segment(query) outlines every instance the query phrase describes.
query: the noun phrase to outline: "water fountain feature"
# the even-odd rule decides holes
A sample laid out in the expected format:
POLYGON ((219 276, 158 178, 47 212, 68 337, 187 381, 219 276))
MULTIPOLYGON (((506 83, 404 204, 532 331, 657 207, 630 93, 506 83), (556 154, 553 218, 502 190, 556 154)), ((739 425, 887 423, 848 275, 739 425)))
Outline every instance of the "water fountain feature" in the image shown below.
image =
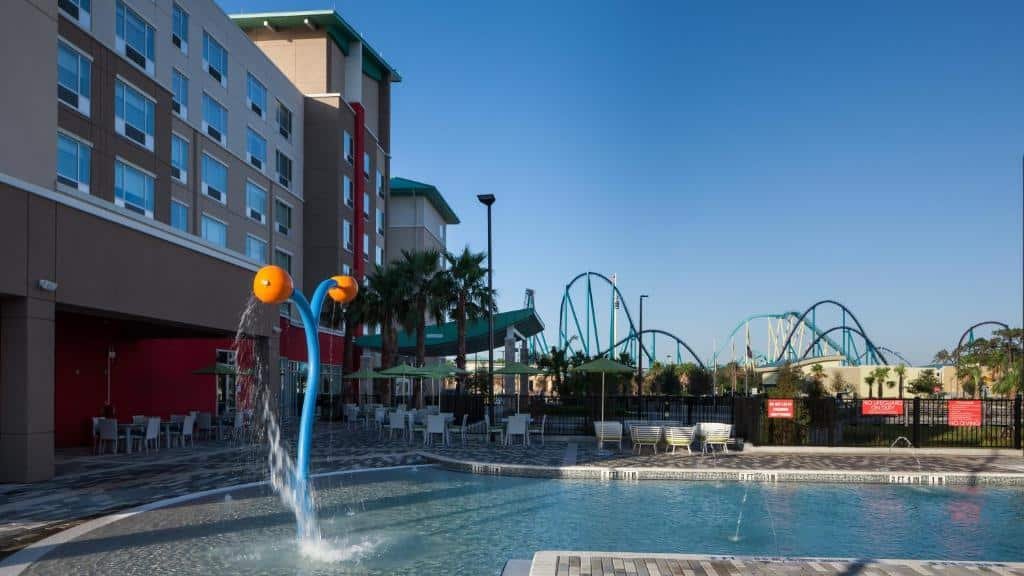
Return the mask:
POLYGON ((264 414, 270 416, 266 421, 270 452, 269 462, 271 484, 282 500, 295 514, 299 540, 305 548, 316 545, 321 539, 315 512, 314 497, 309 482, 309 470, 313 427, 320 377, 320 357, 318 328, 322 307, 327 297, 340 304, 347 304, 356 297, 359 289, 355 279, 349 276, 335 276, 320 282, 309 301, 295 288, 291 276, 280 267, 269 265, 260 269, 253 279, 253 294, 262 303, 276 305, 290 301, 296 306, 302 321, 306 338, 308 375, 300 422, 296 462, 292 461, 280 444, 280 430, 267 404, 263 408, 264 414))

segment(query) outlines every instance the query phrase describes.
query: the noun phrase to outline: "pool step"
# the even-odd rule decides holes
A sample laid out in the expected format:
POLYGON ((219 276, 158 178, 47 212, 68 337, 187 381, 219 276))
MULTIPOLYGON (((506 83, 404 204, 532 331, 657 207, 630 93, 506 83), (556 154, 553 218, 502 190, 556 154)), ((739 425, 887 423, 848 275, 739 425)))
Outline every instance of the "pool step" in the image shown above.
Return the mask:
POLYGON ((509 559, 506 563, 502 571, 501 576, 529 576, 532 564, 532 560, 516 559, 509 559))

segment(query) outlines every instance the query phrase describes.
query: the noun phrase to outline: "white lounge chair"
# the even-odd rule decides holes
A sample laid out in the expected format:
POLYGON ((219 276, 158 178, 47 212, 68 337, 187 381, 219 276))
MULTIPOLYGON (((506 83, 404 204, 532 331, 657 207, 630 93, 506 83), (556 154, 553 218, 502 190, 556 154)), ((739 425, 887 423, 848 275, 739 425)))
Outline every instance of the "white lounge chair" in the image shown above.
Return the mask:
POLYGON ((449 442, 448 434, 446 428, 446 420, 444 416, 431 414, 427 416, 427 422, 424 437, 424 445, 428 445, 432 444, 434 435, 440 435, 442 440, 443 445, 447 446, 449 442))
POLYGON ((727 445, 731 434, 732 426, 728 424, 716 423, 701 423, 700 427, 702 438, 702 452, 710 452, 714 455, 714 446, 720 446, 723 452, 728 453, 727 445))
POLYGON ((678 446, 685 447, 688 453, 692 453, 691 446, 693 442, 695 434, 695 427, 690 427, 669 426, 664 428, 664 433, 667 446, 671 448, 674 453, 678 446))
POLYGON ((651 446, 655 454, 657 454, 657 446, 661 439, 662 431, 661 426, 645 426, 637 425, 632 427, 630 432, 633 445, 633 450, 638 454, 642 454, 642 450, 643 446, 651 446))
POLYGON ((543 415, 540 424, 531 424, 529 427, 529 432, 530 436, 539 434, 543 446, 545 442, 544 435, 546 424, 546 415, 547 414, 543 415))
POLYGON ((614 442, 618 444, 618 449, 621 453, 622 445, 622 424, 619 422, 605 421, 594 421, 595 434, 597 441, 597 445, 599 450, 603 449, 604 442, 614 442))

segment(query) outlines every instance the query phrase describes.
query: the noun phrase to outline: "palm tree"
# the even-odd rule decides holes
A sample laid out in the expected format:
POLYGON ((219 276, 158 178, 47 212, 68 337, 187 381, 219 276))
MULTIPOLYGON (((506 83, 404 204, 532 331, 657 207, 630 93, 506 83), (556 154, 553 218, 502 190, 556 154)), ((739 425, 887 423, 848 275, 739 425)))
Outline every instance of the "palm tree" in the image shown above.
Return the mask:
MULTIPOLYGON (((445 276, 449 296, 448 307, 456 324, 457 336, 456 364, 458 368, 465 369, 467 352, 466 343, 467 322, 482 317, 487 311, 495 308, 495 293, 488 290, 486 282, 486 269, 482 264, 485 258, 485 253, 472 253, 467 246, 459 255, 447 253, 444 256, 449 266, 445 276)), ((460 387, 465 379, 460 378, 460 387)))
POLYGON ((874 374, 876 383, 878 384, 879 398, 883 398, 884 396, 883 386, 886 384, 891 368, 887 366, 881 366, 874 369, 873 374, 874 374))
POLYGON ((397 351, 397 322, 407 314, 409 306, 405 291, 404 281, 398 268, 392 263, 368 275, 358 297, 353 301, 346 318, 346 335, 353 333, 352 326, 362 323, 380 325, 382 346, 381 353, 381 362, 382 368, 392 367, 397 351))
POLYGON ((561 349, 557 347, 551 347, 548 353, 542 356, 538 360, 538 366, 547 370, 554 380, 554 388, 557 393, 562 394, 564 390, 564 379, 569 366, 566 356, 565 349, 561 349))
POLYGON ((900 362, 893 370, 898 377, 898 381, 899 389, 898 393, 901 400, 904 396, 904 381, 907 369, 906 365, 900 362))
POLYGON ((864 382, 868 385, 869 391, 869 398, 873 398, 873 387, 875 380, 875 376, 873 372, 864 377, 864 382))
MULTIPOLYGON (((428 314, 436 321, 443 320, 447 294, 447 285, 440 264, 441 254, 436 250, 430 250, 411 252, 402 250, 403 258, 395 264, 403 281, 407 299, 411 303, 399 319, 406 331, 416 331, 416 366, 423 366, 425 362, 425 334, 428 314)), ((422 379, 418 379, 414 389, 415 403, 418 408, 422 406, 422 379)))

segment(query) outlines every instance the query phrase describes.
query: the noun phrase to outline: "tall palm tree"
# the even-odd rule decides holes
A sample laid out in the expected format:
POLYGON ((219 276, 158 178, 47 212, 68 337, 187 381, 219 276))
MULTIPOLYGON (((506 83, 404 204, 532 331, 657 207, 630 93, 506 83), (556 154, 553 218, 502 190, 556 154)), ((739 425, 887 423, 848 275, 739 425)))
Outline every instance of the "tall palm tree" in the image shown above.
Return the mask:
POLYGON ((873 398, 873 394, 874 390, 873 386, 876 379, 874 373, 870 373, 864 377, 864 382, 868 385, 869 393, 869 398, 873 398))
MULTIPOLYGON (((448 265, 445 277, 449 294, 448 308, 456 324, 457 336, 456 364, 458 368, 465 369, 467 351, 466 340, 467 322, 482 317, 490 310, 495 309, 495 293, 489 290, 486 283, 487 269, 483 265, 485 253, 472 253, 467 246, 459 255, 448 253, 444 255, 448 265)), ((464 379, 460 377, 460 387, 464 379)))
POLYGON ((891 368, 886 366, 881 366, 874 369, 873 372, 878 388, 879 398, 884 398, 884 393, 883 386, 885 385, 888 379, 891 368))
MULTIPOLYGON (((397 324, 408 312, 409 302, 406 296, 404 280, 399 269, 392 263, 368 275, 358 297, 353 301, 346 319, 346 335, 351 334, 356 324, 378 324, 381 328, 381 362, 382 368, 392 367, 397 351, 397 324)), ((384 390, 390 392, 390 386, 384 390)))
MULTIPOLYGON (((447 301, 447 283, 440 265, 441 259, 440 251, 430 250, 411 252, 403 250, 403 258, 396 264, 404 283, 407 297, 410 304, 404 314, 399 320, 407 331, 416 331, 416 366, 423 366, 425 361, 425 334, 428 314, 437 322, 443 319, 447 301)), ((422 406, 422 379, 418 379, 414 389, 415 403, 418 408, 422 406)))
POLYGON ((907 369, 906 364, 901 363, 893 369, 894 373, 898 376, 899 382, 898 380, 899 391, 898 389, 899 398, 902 399, 904 398, 904 382, 907 369))

